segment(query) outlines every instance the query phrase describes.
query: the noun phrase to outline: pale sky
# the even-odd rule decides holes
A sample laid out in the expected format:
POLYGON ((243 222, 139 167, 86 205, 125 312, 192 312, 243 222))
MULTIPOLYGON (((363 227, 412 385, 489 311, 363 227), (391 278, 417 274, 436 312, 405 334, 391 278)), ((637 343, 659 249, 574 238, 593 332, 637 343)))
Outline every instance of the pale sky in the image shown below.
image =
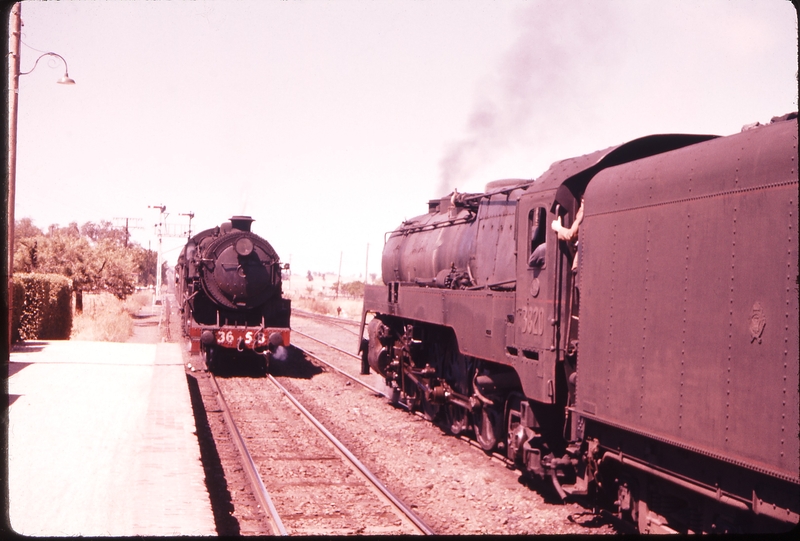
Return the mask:
MULTIPOLYGON (((32 73, 20 77, 16 218, 31 217, 38 226, 139 217, 146 229, 133 231, 135 241, 156 248, 152 227, 159 215, 147 205, 167 205, 167 224, 188 224, 182 213, 194 212, 193 231, 213 227, 239 213, 254 217, 253 231, 266 238, 296 273, 338 270, 341 255, 343 275, 363 275, 368 244, 370 273, 379 273, 384 236, 404 220, 427 212, 427 201, 452 191, 480 192, 492 179, 537 177, 554 162, 651 134, 672 132, 729 135, 752 123, 797 110, 797 15, 788 0, 457 0, 344 0, 68 1, 22 3, 21 71, 28 71, 41 53, 52 51, 66 58, 75 86, 54 84, 64 71, 60 61, 44 58, 32 73)), ((184 240, 164 239, 165 259, 172 265, 184 240)))

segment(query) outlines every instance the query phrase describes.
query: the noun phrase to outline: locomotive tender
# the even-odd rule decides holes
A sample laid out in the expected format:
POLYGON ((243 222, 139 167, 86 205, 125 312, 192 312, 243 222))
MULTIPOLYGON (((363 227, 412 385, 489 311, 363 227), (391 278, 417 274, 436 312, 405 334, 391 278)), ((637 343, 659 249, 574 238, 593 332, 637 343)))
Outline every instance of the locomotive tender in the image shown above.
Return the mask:
POLYGON ((200 232, 189 239, 179 256, 176 266, 176 278, 184 335, 189 337, 191 354, 204 353, 209 370, 215 366, 224 352, 254 352, 259 354, 260 368, 265 371, 271 359, 285 360, 290 342, 290 300, 282 297, 282 270, 289 266, 282 266, 278 255, 267 241, 250 231, 253 220, 250 216, 235 216, 220 226, 200 232))
POLYGON ((502 452, 532 476, 550 482, 561 497, 591 494, 614 504, 616 513, 637 525, 641 532, 787 531, 800 520, 800 448, 798 436, 798 124, 794 113, 727 137, 667 134, 650 136, 555 164, 536 181, 512 180, 490 183, 485 194, 453 194, 429 203, 429 213, 402 223, 386 240, 382 260, 383 285, 366 287, 361 331, 372 314, 363 351, 370 366, 385 377, 398 399, 455 433, 471 431, 484 450, 502 452))

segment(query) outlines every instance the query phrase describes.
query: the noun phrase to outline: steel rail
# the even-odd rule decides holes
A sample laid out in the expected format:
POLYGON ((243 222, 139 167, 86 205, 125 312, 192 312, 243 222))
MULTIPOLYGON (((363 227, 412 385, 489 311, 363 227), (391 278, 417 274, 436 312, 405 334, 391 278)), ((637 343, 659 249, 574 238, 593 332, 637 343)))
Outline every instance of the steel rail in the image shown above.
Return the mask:
POLYGON ((346 324, 356 326, 360 325, 359 321, 343 318, 310 312, 295 308, 292 309, 292 314, 314 319, 318 319, 327 320, 333 322, 346 324))
POLYGON ((436 534, 408 507, 400 500, 362 463, 329 431, 284 387, 277 380, 274 376, 268 373, 267 377, 322 434, 365 476, 402 514, 408 518, 421 533, 428 535, 436 534))
MULTIPOLYGON (((292 346, 304 354, 314 359, 378 395, 391 400, 391 397, 382 391, 370 385, 359 378, 350 374, 316 355, 296 345, 292 346)), ((479 450, 508 467, 509 466, 514 466, 514 462, 505 456, 495 451, 488 453, 480 447, 478 443, 460 433, 456 438, 479 450)), ((429 421, 422 412, 410 410, 407 404, 397 401, 396 405, 425 420, 429 421)), ((294 329, 293 332, 298 333, 311 339, 322 343, 325 345, 330 345, 294 329)))
POLYGON ((360 360, 361 358, 360 356, 352 353, 343 349, 321 340, 317 338, 311 336, 298 330, 293 328, 292 332, 313 340, 330 348, 352 357, 360 360))
MULTIPOLYGON (((328 362, 316 355, 296 345, 292 346, 304 354, 322 363, 328 367, 375 393, 389 399, 392 398, 382 391, 374 387, 373 387, 356 376, 354 376, 328 362)), ((313 338, 307 335, 303 335, 313 340, 313 338)), ((300 331, 293 330, 293 332, 298 333, 300 331)))
POLYGON ((295 310, 293 310, 293 314, 302 317, 323 322, 341 329, 358 337, 358 332, 347 327, 347 325, 359 327, 361 322, 339 318, 295 310))
MULTIPOLYGON (((305 354, 324 364, 332 369, 373 392, 386 398, 391 400, 391 397, 382 391, 373 387, 359 378, 348 373, 316 355, 304 349, 294 345, 299 350, 305 354)), ((360 357, 300 331, 294 328, 292 333, 296 333, 350 356, 359 359, 360 357)), ((487 454, 507 466, 513 466, 513 461, 498 452, 494 451, 487 454)), ((469 438, 461 434, 456 437, 472 446, 477 448, 486 453, 477 443, 469 438)), ((397 402, 398 405, 420 417, 427 420, 421 412, 415 411, 411 411, 407 405, 401 402, 397 402)))
POLYGON ((239 431, 234 422, 228 406, 214 376, 209 372, 210 381, 216 393, 217 399, 225 421, 229 428, 233 439, 242 457, 243 467, 253 487, 255 496, 260 506, 267 514, 273 526, 273 532, 286 537, 288 533, 265 487, 254 462, 239 431))

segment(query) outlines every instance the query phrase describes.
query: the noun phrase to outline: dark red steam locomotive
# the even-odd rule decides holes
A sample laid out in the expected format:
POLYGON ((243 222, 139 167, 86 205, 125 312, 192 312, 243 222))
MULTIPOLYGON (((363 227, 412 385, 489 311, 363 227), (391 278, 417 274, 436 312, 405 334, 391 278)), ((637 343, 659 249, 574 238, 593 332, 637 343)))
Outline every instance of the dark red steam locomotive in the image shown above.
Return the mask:
POLYGON ((261 369, 266 370, 271 359, 285 360, 290 342, 290 300, 282 297, 282 271, 289 266, 281 265, 279 256, 267 241, 250 231, 253 219, 248 216, 235 216, 220 226, 203 231, 190 238, 180 254, 175 272, 184 334, 189 337, 192 353, 204 353, 209 370, 221 363, 225 353, 256 353, 261 369))
POLYGON ((454 194, 429 202, 429 213, 405 222, 388 237, 382 256, 383 285, 366 288, 362 328, 370 315, 366 353, 369 363, 394 390, 396 399, 420 411, 452 433, 471 433, 484 450, 502 452, 531 476, 547 482, 560 496, 595 495, 644 532, 772 532, 793 529, 800 518, 800 441, 798 437, 798 125, 795 113, 729 136, 653 135, 555 164, 538 179, 492 182, 484 194, 454 194))

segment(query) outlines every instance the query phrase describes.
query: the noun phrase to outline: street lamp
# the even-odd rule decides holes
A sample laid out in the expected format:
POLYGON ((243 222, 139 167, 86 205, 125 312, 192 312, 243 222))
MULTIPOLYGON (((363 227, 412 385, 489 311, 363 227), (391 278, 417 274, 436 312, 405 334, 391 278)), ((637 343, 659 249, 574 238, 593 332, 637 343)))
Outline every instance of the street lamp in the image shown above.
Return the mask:
POLYGON ((19 72, 18 75, 26 75, 34 71, 39 61, 42 58, 46 56, 56 57, 60 59, 64 64, 65 68, 65 72, 63 76, 56 83, 67 85, 72 85, 76 84, 74 80, 69 77, 68 73, 68 69, 66 60, 60 55, 56 53, 52 52, 48 52, 39 56, 36 60, 32 69, 26 72, 19 72))
POLYGON ((17 2, 12 6, 10 20, 9 54, 7 56, 9 64, 8 80, 9 85, 8 146, 8 184, 7 215, 8 223, 6 239, 6 246, 7 256, 4 277, 7 283, 6 294, 6 304, 8 317, 7 342, 9 352, 12 341, 13 295, 13 255, 16 161, 19 76, 31 73, 36 67, 40 59, 46 56, 55 57, 64 62, 65 74, 56 82, 67 85, 74 85, 75 81, 69 77, 66 60, 56 53, 52 52, 45 53, 37 58, 32 69, 26 72, 20 72, 21 3, 17 2))

